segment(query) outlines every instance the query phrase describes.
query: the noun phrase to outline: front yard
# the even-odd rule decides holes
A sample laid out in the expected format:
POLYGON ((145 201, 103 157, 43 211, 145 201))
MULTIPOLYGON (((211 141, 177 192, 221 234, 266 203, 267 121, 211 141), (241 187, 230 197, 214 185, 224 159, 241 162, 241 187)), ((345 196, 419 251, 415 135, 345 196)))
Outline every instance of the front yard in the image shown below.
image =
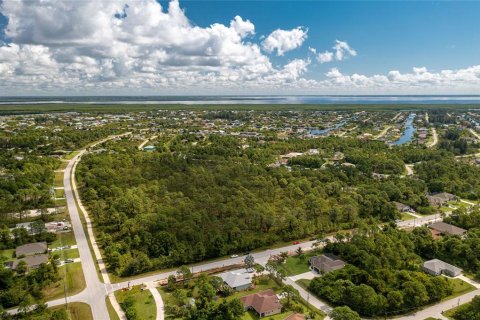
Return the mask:
POLYGON ((124 290, 116 291, 115 295, 123 310, 126 311, 123 305, 128 298, 133 302, 132 307, 135 311, 138 319, 147 320, 151 319, 152 320, 156 320, 156 305, 152 295, 148 289, 142 290, 139 286, 135 286, 130 290, 122 291, 124 290))
POLYGON ((51 285, 43 290, 45 300, 53 300, 64 296, 64 278, 66 283, 65 287, 68 296, 70 296, 80 292, 85 288, 85 279, 84 279, 82 267, 80 263, 71 263, 57 268, 60 278, 60 280, 54 284, 51 285))

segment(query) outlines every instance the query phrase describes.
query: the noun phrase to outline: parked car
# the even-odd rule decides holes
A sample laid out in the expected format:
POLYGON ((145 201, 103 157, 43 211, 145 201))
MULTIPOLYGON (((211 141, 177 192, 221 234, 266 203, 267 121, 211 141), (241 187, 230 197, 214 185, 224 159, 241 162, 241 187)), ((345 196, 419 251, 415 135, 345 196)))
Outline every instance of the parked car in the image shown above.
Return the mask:
POLYGON ((299 241, 295 241, 294 240, 293 245, 297 245, 301 243, 299 241))
POLYGON ((234 254, 229 257, 233 258, 237 258, 239 256, 236 254, 234 254))
POLYGON ((67 259, 63 262, 66 264, 68 263, 72 263, 75 261, 72 259, 67 259))

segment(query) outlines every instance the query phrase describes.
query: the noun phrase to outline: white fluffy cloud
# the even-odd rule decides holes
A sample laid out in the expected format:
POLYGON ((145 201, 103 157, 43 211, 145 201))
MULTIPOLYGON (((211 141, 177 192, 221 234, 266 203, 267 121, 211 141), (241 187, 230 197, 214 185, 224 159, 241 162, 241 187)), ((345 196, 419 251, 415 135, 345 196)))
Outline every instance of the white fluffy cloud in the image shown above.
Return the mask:
POLYGON ((263 48, 269 53, 276 51, 278 56, 282 56, 285 52, 293 50, 301 46, 307 37, 308 30, 302 27, 298 27, 291 30, 284 30, 278 29, 274 31, 269 35, 265 39, 262 43, 263 48))
POLYGON ((331 51, 327 51, 317 54, 317 49, 310 48, 310 51, 316 55, 317 60, 320 64, 331 62, 335 60, 337 61, 341 61, 348 57, 357 55, 357 51, 350 47, 350 46, 347 42, 343 41, 336 40, 333 46, 331 51))
POLYGON ((443 70, 435 72, 430 71, 425 67, 416 67, 412 68, 412 72, 403 73, 397 70, 390 71, 385 75, 378 74, 369 76, 354 73, 350 75, 341 73, 337 68, 331 68, 325 75, 327 79, 317 83, 318 86, 327 87, 336 87, 349 88, 350 91, 375 93, 375 89, 377 92, 416 92, 439 93, 451 92, 462 93, 474 90, 474 88, 480 88, 480 64, 466 68, 454 70, 443 70))
MULTIPOLYGON (((1 1, 0 10, 9 20, 5 33, 12 42, 7 46, 0 47, 0 86, 20 87, 43 82, 43 87, 76 88, 84 86, 144 88, 174 88, 203 85, 213 87, 220 85, 235 87, 251 82, 260 82, 270 85, 266 79, 287 82, 296 78, 299 74, 285 72, 285 67, 274 67, 267 56, 263 54, 259 45, 248 41, 255 33, 254 23, 239 16, 234 17, 228 26, 216 23, 206 27, 195 26, 189 21, 177 0, 171 0, 167 8, 163 8, 156 0, 114 0, 104 1, 86 0, 74 2, 67 0, 22 1, 1 1)), ((284 43, 277 49, 282 52, 298 44, 284 43)), ((293 34, 305 32, 300 29, 293 34)))
MULTIPOLYGON (((281 55, 302 45, 307 37, 307 29, 298 27, 292 30, 276 30, 260 42, 255 43, 255 27, 252 22, 237 15, 227 25, 216 23, 206 27, 197 26, 189 21, 177 0, 172 0, 166 9, 155 0, 111 0, 107 1, 87 0, 78 1, 64 0, 37 0, 0 1, 0 12, 9 19, 5 32, 11 42, 6 46, 0 46, 0 94, 72 94, 117 92, 121 94, 138 93, 154 94, 185 93, 287 93, 385 93, 412 92, 471 93, 480 91, 480 65, 453 70, 431 71, 424 67, 413 68, 411 72, 402 72, 394 70, 378 75, 345 74, 337 69, 332 69, 326 73, 323 79, 306 79, 311 61, 306 58, 297 58, 280 65, 273 65, 269 57, 264 52, 281 55)), ((343 60, 358 53, 345 42, 337 40, 329 51, 317 53, 315 49, 309 48, 319 63, 343 60)))

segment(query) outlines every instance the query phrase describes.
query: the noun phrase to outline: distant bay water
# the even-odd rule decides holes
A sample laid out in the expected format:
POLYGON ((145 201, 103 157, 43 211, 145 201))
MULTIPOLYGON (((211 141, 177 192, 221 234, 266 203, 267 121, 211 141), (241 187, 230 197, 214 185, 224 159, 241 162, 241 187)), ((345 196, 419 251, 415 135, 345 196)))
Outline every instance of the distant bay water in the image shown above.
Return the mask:
POLYGON ((283 96, 74 96, 10 97, 0 97, 0 104, 6 105, 15 104, 480 104, 480 95, 354 95, 320 95, 288 96, 283 96))

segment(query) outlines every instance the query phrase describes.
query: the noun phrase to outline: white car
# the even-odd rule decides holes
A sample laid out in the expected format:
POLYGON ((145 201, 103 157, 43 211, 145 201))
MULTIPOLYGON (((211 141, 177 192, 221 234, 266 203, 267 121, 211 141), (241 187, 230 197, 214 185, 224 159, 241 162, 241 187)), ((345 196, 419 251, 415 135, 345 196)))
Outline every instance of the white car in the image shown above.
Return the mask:
POLYGON ((233 258, 237 258, 239 256, 236 254, 234 254, 229 257, 233 258))

